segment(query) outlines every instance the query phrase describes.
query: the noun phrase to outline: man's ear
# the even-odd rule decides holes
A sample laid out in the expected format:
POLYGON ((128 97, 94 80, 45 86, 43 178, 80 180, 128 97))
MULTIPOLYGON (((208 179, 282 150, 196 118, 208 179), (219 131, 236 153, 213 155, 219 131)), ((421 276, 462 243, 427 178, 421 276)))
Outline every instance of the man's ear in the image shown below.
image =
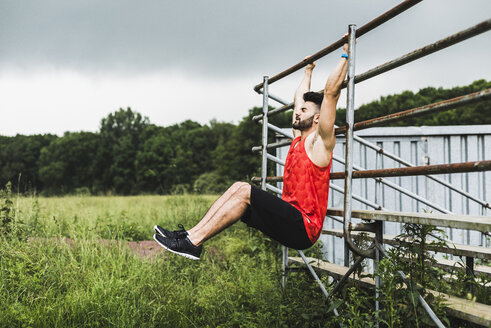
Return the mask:
POLYGON ((314 123, 318 123, 317 124, 319 123, 320 113, 316 113, 314 116, 314 123))

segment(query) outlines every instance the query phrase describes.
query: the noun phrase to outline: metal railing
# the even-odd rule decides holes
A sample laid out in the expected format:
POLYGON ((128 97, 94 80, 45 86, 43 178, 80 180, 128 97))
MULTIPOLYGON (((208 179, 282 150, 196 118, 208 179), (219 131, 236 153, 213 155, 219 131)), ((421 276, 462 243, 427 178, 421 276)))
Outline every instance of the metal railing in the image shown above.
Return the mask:
MULTIPOLYGON (((366 80, 485 32, 491 30, 491 18, 469 28, 375 67, 359 75, 355 75, 356 39, 407 10, 423 0, 407 0, 357 29, 355 25, 349 25, 348 35, 340 39, 306 59, 270 78, 265 76, 262 83, 255 86, 254 90, 263 95, 263 111, 261 115, 254 116, 253 120, 262 123, 262 146, 253 147, 253 151, 260 151, 262 156, 261 178, 253 178, 253 182, 260 182, 263 190, 270 190, 281 195, 281 189, 267 182, 281 182, 283 177, 267 177, 269 159, 277 165, 285 165, 283 160, 268 153, 268 149, 273 149, 291 144, 291 139, 268 144, 268 129, 292 139, 291 135, 268 122, 268 118, 293 108, 293 104, 285 101, 269 92, 269 85, 295 72, 313 62, 342 47, 348 41, 348 75, 342 86, 347 89, 346 126, 336 127, 336 135, 342 134, 346 136, 345 160, 333 156, 334 160, 345 163, 345 172, 333 172, 330 179, 344 179, 344 189, 331 183, 331 189, 344 193, 344 201, 343 220, 341 221, 331 215, 329 216, 343 223, 343 235, 346 243, 345 266, 349 266, 350 260, 348 248, 363 258, 373 258, 376 266, 384 253, 382 241, 383 227, 380 220, 374 220, 370 223, 354 225, 351 221, 352 215, 352 198, 378 210, 383 210, 382 205, 359 196, 352 193, 352 179, 361 178, 376 178, 376 190, 379 184, 385 184, 444 213, 451 212, 427 201, 418 195, 382 178, 386 177, 423 175, 481 205, 485 214, 490 207, 489 203, 472 195, 466 191, 432 175, 448 173, 485 171, 491 170, 491 161, 485 161, 449 164, 426 166, 416 166, 374 144, 354 135, 353 131, 385 124, 410 117, 425 115, 491 99, 491 88, 448 100, 361 122, 354 123, 355 84, 366 80), (385 169, 365 170, 353 164, 353 139, 376 151, 379 156, 385 156, 407 167, 385 169), (367 249, 361 249, 352 241, 351 232, 355 230, 376 232, 375 242, 367 249), (284 106, 269 111, 268 98, 278 102, 284 106)), ((323 285, 301 251, 300 255, 325 294, 326 298, 330 297, 323 285)), ((283 271, 282 282, 284 287, 287 271, 288 249, 283 246, 283 271)), ((438 327, 444 326, 420 296, 420 301, 438 327)), ((380 279, 376 276, 377 286, 380 286, 380 279)), ((379 306, 377 294, 376 301, 376 310, 379 306)), ((351 270, 361 261, 356 261, 351 270)), ((334 291, 339 287, 342 279, 334 291)))

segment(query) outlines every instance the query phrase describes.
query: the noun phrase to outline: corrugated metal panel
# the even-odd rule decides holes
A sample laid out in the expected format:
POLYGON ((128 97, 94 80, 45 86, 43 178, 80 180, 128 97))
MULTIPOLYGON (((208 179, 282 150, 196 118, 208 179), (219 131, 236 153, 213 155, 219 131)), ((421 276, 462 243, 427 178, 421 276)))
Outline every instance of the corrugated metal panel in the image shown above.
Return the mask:
MULTIPOLYGON (((491 159, 491 147, 486 153, 486 145, 491 145, 491 125, 476 126, 400 127, 382 127, 363 130, 355 134, 416 165, 453 163, 491 159)), ((484 215, 483 206, 423 176, 418 177, 406 177, 386 178, 390 181, 456 214, 484 215)), ((375 202, 390 210, 413 212, 436 211, 430 207, 386 186, 380 184, 377 198, 375 179, 354 179, 353 184, 353 193, 375 202)), ((490 202, 491 178, 490 172, 439 175, 440 178, 483 200, 490 202)), ((354 163, 366 169, 401 167, 400 163, 388 158, 377 158, 375 151, 355 141, 354 146, 354 163)), ((330 236, 321 236, 328 260, 342 265, 344 258, 344 244, 341 239, 330 236)), ((447 229, 448 239, 458 243, 476 245, 482 245, 486 242, 480 232, 457 229, 447 229)), ((329 207, 343 207, 343 194, 330 189, 329 207)), ((344 158, 345 142, 342 137, 338 137, 334 151, 335 155, 344 158)), ((400 223, 385 223, 384 227, 385 233, 398 234, 401 228, 400 223)), ((341 224, 327 217, 325 227, 342 228, 341 224)), ((288 146, 277 150, 277 156, 285 160, 288 146)), ((357 201, 353 201, 353 209, 368 209, 367 206, 357 201)), ((344 171, 344 165, 333 161, 333 171, 344 171)), ((343 180, 332 180, 331 183, 343 187, 343 180)), ((277 174, 282 175, 282 167, 278 165, 277 174)))

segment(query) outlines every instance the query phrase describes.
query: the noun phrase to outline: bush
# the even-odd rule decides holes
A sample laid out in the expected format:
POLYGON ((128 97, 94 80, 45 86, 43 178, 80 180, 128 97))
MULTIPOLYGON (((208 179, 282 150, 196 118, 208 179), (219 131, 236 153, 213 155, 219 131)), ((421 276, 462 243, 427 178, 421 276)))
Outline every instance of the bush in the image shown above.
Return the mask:
POLYGON ((221 175, 214 171, 215 172, 208 172, 203 174, 198 177, 194 183, 193 190, 195 193, 204 194, 220 194, 224 192, 232 183, 226 176, 221 175))

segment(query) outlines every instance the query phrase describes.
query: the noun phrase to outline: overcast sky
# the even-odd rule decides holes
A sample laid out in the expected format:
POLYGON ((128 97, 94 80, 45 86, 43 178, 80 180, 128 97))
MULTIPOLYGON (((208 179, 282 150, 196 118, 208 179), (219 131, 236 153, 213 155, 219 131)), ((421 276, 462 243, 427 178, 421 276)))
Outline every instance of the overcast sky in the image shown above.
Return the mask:
MULTIPOLYGON (((360 26, 396 5, 400 1, 376 0, 311 1, 275 0, 225 0, 179 1, 155 0, 143 1, 115 0, 0 0, 0 135, 47 133, 61 134, 66 131, 98 131, 100 119, 121 108, 130 107, 148 117, 152 123, 165 126, 188 119, 206 123, 213 119, 236 123, 254 106, 262 104, 262 98, 251 89, 262 81, 262 75, 273 76, 340 38, 351 22, 360 26)), ((357 47, 356 72, 361 72, 490 18, 491 0, 426 0, 359 39, 357 47)), ((386 95, 431 86, 450 87, 467 84, 478 79, 491 79, 491 32, 487 32, 457 45, 358 85, 356 89, 356 106, 386 95)), ((340 50, 318 61, 311 88, 319 91, 342 52, 340 50)), ((302 76, 300 71, 270 86, 271 92, 289 101, 302 76)), ((339 105, 344 107, 346 99, 343 93, 339 105)))

